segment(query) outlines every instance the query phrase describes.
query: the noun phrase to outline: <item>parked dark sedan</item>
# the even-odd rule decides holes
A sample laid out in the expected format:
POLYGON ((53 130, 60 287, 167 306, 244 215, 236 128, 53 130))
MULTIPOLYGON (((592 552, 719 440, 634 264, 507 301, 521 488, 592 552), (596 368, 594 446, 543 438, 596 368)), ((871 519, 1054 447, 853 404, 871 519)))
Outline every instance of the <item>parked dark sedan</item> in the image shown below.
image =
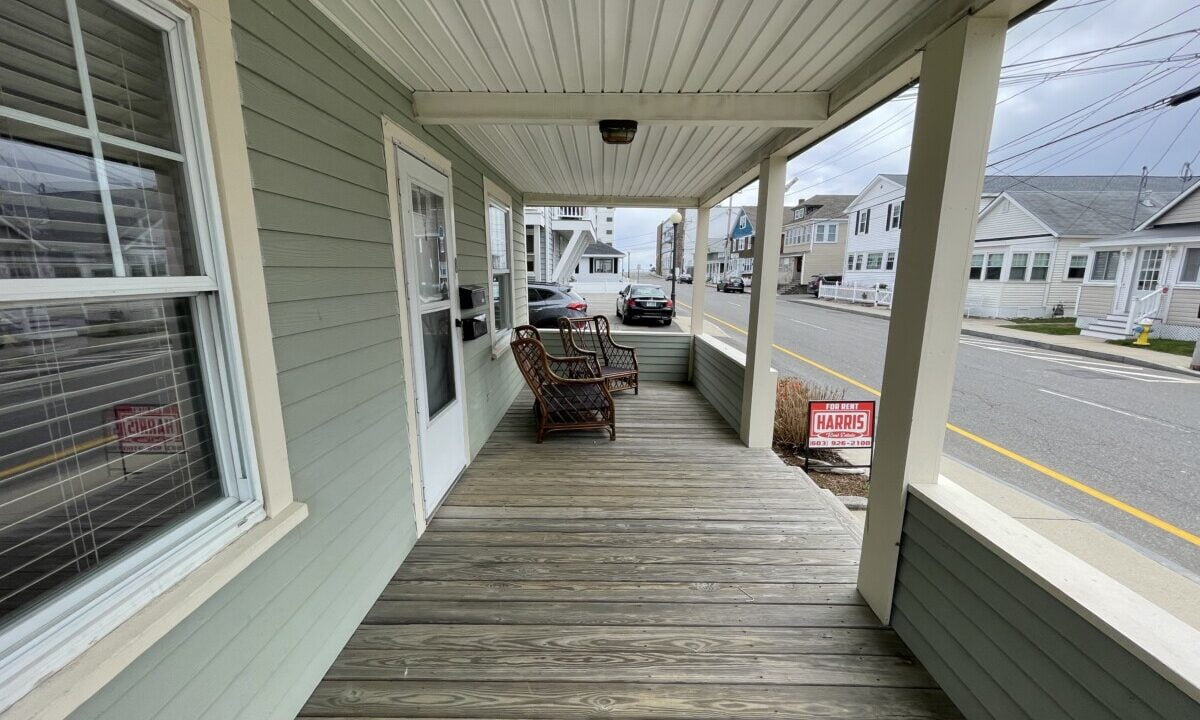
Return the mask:
POLYGON ((742 277, 736 275, 732 275, 718 280, 716 288, 718 292, 732 292, 745 293, 745 283, 742 277))
POLYGON ((635 285, 626 286, 618 295, 616 306, 616 315, 627 325, 638 319, 656 320, 665 325, 670 324, 673 314, 673 305, 663 289, 655 285, 635 285))
POLYGON ((530 281, 528 285, 529 314, 530 324, 540 328, 558 328, 558 317, 585 317, 588 308, 586 300, 577 294, 568 286, 552 283, 530 281))
POLYGON ((819 290, 821 285, 827 283, 838 283, 842 281, 842 275, 820 274, 811 276, 807 287, 809 295, 819 296, 819 290))

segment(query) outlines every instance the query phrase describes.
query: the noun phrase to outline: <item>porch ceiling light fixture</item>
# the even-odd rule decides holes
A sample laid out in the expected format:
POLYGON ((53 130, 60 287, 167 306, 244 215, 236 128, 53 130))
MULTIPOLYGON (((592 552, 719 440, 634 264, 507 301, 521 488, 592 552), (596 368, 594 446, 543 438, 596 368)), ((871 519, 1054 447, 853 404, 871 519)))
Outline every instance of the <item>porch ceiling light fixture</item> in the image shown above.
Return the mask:
POLYGON ((607 144, 622 145, 631 143, 637 131, 637 122, 633 120, 615 119, 599 120, 599 128, 603 142, 607 144))

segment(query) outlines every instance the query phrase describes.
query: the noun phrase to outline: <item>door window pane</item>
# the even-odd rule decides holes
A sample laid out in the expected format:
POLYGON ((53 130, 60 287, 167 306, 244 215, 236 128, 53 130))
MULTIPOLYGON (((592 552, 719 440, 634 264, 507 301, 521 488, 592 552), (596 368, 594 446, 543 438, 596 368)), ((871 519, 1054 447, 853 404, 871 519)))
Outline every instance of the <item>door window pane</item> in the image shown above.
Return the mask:
POLYGON ((52 589, 117 556, 156 531, 223 496, 212 442, 189 302, 180 298, 15 306, 0 309, 0 501, 0 621, 10 617, 52 589))
POLYGON ((1136 288, 1140 291, 1144 291, 1158 289, 1163 255, 1163 249, 1147 249, 1142 251, 1138 269, 1136 288))
POLYGON ((421 302, 435 302, 448 299, 448 262, 446 252, 445 216, 444 198, 432 191, 414 184, 411 191, 412 219, 414 232, 415 276, 418 296, 421 302))
POLYGON ((94 159, 87 140, 28 124, 0 118, 0 279, 107 277, 113 276, 113 262, 94 159))
POLYGON ((161 32, 102 0, 76 0, 99 132, 167 149, 175 149, 177 145, 174 116, 164 42, 161 32))
POLYGON ((60 0, 5 0, 3 7, 3 19, 0 26, 0 105, 81 127, 87 124, 65 3, 60 0))
POLYGON ((453 327, 449 308, 426 313, 421 316, 422 348, 424 357, 425 377, 429 418, 433 417, 455 399, 456 391, 454 374, 452 336, 453 327))
POLYGON ((195 253, 189 204, 182 164, 169 159, 107 145, 104 149, 106 174, 112 200, 115 221, 127 275, 135 277, 197 275, 202 273, 195 253))

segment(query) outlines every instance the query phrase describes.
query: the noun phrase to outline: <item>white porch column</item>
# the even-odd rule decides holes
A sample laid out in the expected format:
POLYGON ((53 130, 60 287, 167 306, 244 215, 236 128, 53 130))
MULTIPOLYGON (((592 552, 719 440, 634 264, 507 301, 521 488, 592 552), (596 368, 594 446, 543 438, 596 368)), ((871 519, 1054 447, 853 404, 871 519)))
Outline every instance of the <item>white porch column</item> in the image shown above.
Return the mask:
POLYGON ((741 437, 748 447, 770 447, 772 443, 776 388, 770 372, 773 353, 773 328, 780 250, 785 173, 787 158, 781 155, 772 155, 760 163, 758 195, 753 253, 753 269, 741 420, 741 437))
POLYGON ((704 320, 708 248, 707 248, 710 207, 698 207, 697 212, 696 232, 692 279, 692 293, 691 330, 694 337, 704 333, 704 320))
POLYGON ((928 44, 924 50, 909 167, 894 304, 892 308, 865 536, 857 587, 877 615, 886 623, 890 619, 907 484, 937 482, 951 398, 972 238, 974 234, 999 79, 1007 18, 971 16, 960 20, 928 44))

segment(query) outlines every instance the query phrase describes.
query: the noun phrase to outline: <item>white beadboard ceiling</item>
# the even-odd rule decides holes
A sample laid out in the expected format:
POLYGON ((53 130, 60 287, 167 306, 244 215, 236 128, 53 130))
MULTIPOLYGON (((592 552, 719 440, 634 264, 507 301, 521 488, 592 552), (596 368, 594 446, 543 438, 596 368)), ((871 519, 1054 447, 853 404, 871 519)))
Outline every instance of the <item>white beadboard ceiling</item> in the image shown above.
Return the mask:
MULTIPOLYGON (((784 0, 312 0, 370 54, 412 90, 442 93, 530 93, 529 103, 554 103, 554 93, 827 93, 830 119, 811 136, 823 135, 912 81, 919 65, 913 58, 929 38, 965 13, 993 4, 1011 15, 1034 4, 1034 0, 784 0)), ((815 121, 793 128, 741 122, 721 124, 642 124, 632 145, 604 146, 594 125, 537 123, 527 120, 504 125, 441 119, 520 190, 536 196, 642 203, 649 199, 703 200, 745 180, 764 153, 793 144, 815 121)))

